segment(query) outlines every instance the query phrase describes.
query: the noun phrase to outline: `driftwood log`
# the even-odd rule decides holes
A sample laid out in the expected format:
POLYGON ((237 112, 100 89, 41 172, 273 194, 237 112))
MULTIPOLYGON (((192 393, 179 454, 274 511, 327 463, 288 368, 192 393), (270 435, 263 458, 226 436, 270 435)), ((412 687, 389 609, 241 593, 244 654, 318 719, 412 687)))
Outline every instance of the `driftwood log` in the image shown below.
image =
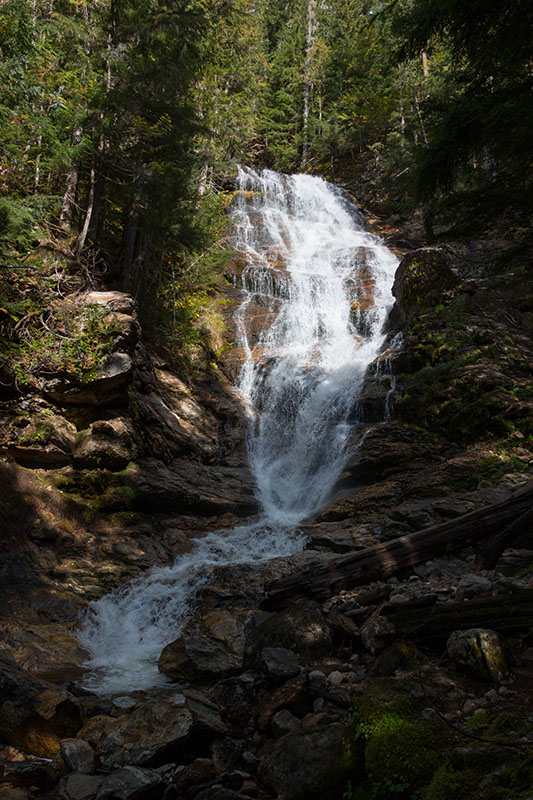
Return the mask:
POLYGON ((533 480, 507 499, 426 529, 334 559, 323 566, 311 567, 266 585, 262 607, 270 610, 282 607, 296 599, 304 596, 324 600, 344 590, 376 580, 386 579, 440 555, 460 551, 466 547, 484 541, 487 545, 488 561, 492 562, 517 536, 533 528, 533 480))

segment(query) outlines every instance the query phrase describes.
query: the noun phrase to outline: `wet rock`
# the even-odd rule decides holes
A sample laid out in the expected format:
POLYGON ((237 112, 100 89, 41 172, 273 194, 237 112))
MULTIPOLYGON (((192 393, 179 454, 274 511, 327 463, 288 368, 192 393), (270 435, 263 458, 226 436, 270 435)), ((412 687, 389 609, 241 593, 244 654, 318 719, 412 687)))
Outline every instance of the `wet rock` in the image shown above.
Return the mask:
POLYGON ((422 309, 442 302, 447 292, 458 285, 458 277, 452 270, 450 257, 444 252, 438 248, 426 247, 407 253, 402 260, 397 270, 392 292, 397 300, 390 314, 390 324, 392 328, 400 328, 422 309))
POLYGON ((271 722, 271 729, 274 736, 277 739, 286 734, 297 731, 300 727, 301 724, 299 719, 286 709, 284 709, 273 715, 271 722))
POLYGON ((127 766, 113 772, 105 778, 96 795, 96 800, 161 800, 165 787, 164 780, 156 770, 144 769, 134 766, 127 766))
POLYGON ((232 676, 242 670, 243 656, 233 652, 220 641, 213 639, 202 633, 194 633, 184 635, 169 644, 163 649, 158 664, 159 671, 175 680, 206 681, 232 676))
POLYGON ((95 757, 93 749, 88 742, 78 738, 65 739, 61 743, 61 754, 69 770, 75 772, 86 774, 90 774, 94 772, 95 762, 95 757))
POLYGON ((63 800, 93 800, 96 796, 104 780, 104 776, 98 776, 74 773, 61 780, 59 786, 59 797, 63 800))
POLYGON ((317 660, 332 648, 332 632, 320 605, 312 600, 301 600, 285 611, 272 614, 265 618, 258 617, 246 628, 245 663, 248 668, 257 669, 264 669, 263 652, 264 648, 288 648, 305 661, 317 660))
POLYGON ((346 758, 344 740, 346 733, 346 727, 339 723, 317 727, 308 733, 289 733, 278 740, 267 755, 262 760, 258 769, 258 775, 261 782, 283 800, 336 800, 341 797, 349 778, 354 778, 346 758))
POLYGON ((108 420, 100 420, 90 425, 88 429, 82 434, 73 454, 74 464, 79 468, 92 468, 107 469, 113 471, 124 469, 137 455, 137 449, 135 443, 135 434, 132 422, 128 418, 116 418, 108 420))
POLYGON ((459 668, 464 670, 474 677, 493 682, 500 681, 510 672, 505 657, 503 643, 497 632, 487 629, 475 628, 469 630, 453 632, 447 640, 447 652, 449 657, 459 668))
POLYGON ((223 718, 228 720, 232 725, 244 726, 254 716, 267 694, 267 685, 263 676, 253 672, 245 672, 238 676, 219 681, 214 688, 214 694, 223 718))
MULTIPOLYGON (((99 760, 103 766, 111 769, 127 765, 159 765, 171 759, 173 754, 180 753, 191 735, 194 720, 191 712, 187 708, 177 709, 169 703, 155 701, 149 704, 141 705, 130 713, 122 715, 111 723, 104 724, 97 739, 96 752, 99 760)), ((87 738, 92 734, 84 729, 84 734, 87 738)))
POLYGON ((394 638, 396 631, 394 623, 384 616, 380 616, 366 622, 361 629, 361 635, 362 643, 368 651, 374 655, 382 651, 394 638))
POLYGON ((37 679, 28 673, 5 662, 0 662, 0 738, 4 743, 13 745, 25 751, 41 757, 53 758, 59 755, 61 739, 74 736, 83 724, 83 712, 79 701, 75 697, 51 684, 37 679))

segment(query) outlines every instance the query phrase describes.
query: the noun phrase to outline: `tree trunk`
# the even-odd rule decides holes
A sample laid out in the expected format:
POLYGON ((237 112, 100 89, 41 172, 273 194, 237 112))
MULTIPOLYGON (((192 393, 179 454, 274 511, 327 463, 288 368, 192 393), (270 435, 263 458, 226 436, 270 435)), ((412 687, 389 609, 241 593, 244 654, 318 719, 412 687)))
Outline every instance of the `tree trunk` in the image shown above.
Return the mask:
POLYGON ((62 230, 66 230, 70 227, 72 220, 72 215, 75 204, 79 167, 78 160, 75 154, 76 150, 80 144, 83 136, 83 129, 80 124, 76 124, 72 132, 71 139, 71 146, 74 150, 72 162, 67 171, 65 186, 60 215, 59 225, 62 230))
POLYGON ((482 539, 488 538, 500 532, 502 528, 510 528, 514 539, 519 533, 531 528, 531 511, 533 499, 533 480, 509 498, 452 520, 349 555, 338 558, 321 567, 310 568, 267 585, 265 598, 261 606, 269 609, 281 607, 301 596, 307 596, 323 600, 342 591, 378 579, 383 580, 444 553, 449 553, 460 550, 482 539))
POLYGON ((91 166, 90 177, 89 193, 85 218, 82 230, 74 246, 74 255, 79 256, 85 245, 86 240, 92 214, 94 201, 95 179, 95 173, 94 166, 91 166))
POLYGON ((312 81, 310 73, 311 65, 311 55, 314 39, 315 15, 315 0, 308 0, 307 19, 306 54, 304 69, 304 99, 303 122, 303 137, 302 160, 301 164, 303 169, 307 166, 308 158, 308 134, 309 112, 309 102, 312 85, 312 81))

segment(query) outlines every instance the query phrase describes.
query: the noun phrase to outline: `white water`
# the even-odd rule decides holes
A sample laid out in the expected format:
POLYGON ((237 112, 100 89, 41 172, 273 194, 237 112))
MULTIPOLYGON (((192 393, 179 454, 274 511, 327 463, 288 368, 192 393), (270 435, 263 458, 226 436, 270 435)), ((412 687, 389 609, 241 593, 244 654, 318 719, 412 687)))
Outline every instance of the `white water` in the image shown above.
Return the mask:
POLYGON ((166 568, 155 568, 120 590, 93 602, 78 634, 81 645, 90 653, 88 687, 106 693, 129 691, 166 682, 157 671, 157 660, 164 645, 178 636, 199 588, 208 581, 212 566, 260 561, 297 552, 305 543, 296 525, 323 505, 344 465, 351 431, 348 416, 356 404, 366 366, 376 357, 383 343, 382 327, 393 298, 390 291, 397 261, 377 238, 365 232, 356 211, 341 191, 319 178, 306 175, 284 176, 268 171, 239 170, 239 190, 233 210, 236 233, 235 248, 244 254, 248 263, 241 276, 246 299, 237 313, 241 342, 246 355, 239 386, 250 419, 249 456, 264 517, 255 524, 211 533, 196 542, 193 550, 166 568), (277 314, 272 324, 253 344, 246 330, 247 314, 255 303, 277 314), (371 274, 374 303, 361 317, 350 306, 371 274))

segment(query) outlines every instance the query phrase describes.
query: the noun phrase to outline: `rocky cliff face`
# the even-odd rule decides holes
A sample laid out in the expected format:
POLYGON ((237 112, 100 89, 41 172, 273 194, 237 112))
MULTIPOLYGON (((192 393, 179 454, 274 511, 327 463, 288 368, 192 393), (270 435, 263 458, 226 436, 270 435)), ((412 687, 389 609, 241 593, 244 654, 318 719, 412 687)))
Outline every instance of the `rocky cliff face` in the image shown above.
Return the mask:
MULTIPOLYGON (((491 752, 486 798, 504 774, 520 788, 516 756, 501 743, 496 721, 505 718, 511 740, 526 736, 530 706, 524 688, 531 682, 533 660, 519 640, 529 623, 509 633, 498 603, 522 604, 518 593, 533 586, 532 540, 526 536, 493 569, 475 575, 473 553, 432 561, 402 576, 336 595, 323 605, 307 599, 275 614, 259 610, 264 583, 301 569, 450 519, 505 498, 525 482, 532 463, 531 283, 524 270, 495 275, 481 261, 473 266, 461 250, 423 248, 409 252, 398 269, 390 337, 404 335, 370 367, 354 425, 354 452, 327 507, 303 526, 309 541, 305 552, 266 564, 216 568, 183 634, 161 654, 160 669, 179 683, 153 693, 102 699, 75 687, 83 657, 72 631, 86 603, 151 566, 169 563, 208 530, 233 526, 257 513, 253 482, 247 466, 241 408, 230 381, 241 361, 237 347, 226 348, 221 369, 210 369, 187 384, 143 344, 132 298, 119 292, 93 292, 65 302, 79 341, 95 313, 106 325, 105 357, 84 374, 43 366, 24 383, 20 374, 4 374, 0 508, 2 514, 0 696, 7 722, 0 725, 4 764, 0 795, 14 797, 111 798, 307 798, 341 797, 349 780, 386 797, 399 782, 413 792, 431 784, 437 797, 440 779, 475 784, 483 747, 461 739, 462 723, 475 717, 488 738, 498 739, 491 752), (452 609, 466 635, 449 637, 446 626, 420 637, 420 619, 452 609), (415 765, 392 731, 427 748, 415 765), (355 704, 362 727, 355 739, 348 724, 355 704), (489 613, 502 637, 478 624, 489 613), (471 616, 460 617, 465 600, 471 616), (448 776, 438 776, 444 758, 448 776)), ((361 325, 372 287, 354 300, 361 325)), ((251 308, 251 325, 268 323, 264 308, 251 308)), ((228 316, 238 301, 238 290, 228 281, 228 316)), ((275 275, 283 291, 283 264, 275 275)))

